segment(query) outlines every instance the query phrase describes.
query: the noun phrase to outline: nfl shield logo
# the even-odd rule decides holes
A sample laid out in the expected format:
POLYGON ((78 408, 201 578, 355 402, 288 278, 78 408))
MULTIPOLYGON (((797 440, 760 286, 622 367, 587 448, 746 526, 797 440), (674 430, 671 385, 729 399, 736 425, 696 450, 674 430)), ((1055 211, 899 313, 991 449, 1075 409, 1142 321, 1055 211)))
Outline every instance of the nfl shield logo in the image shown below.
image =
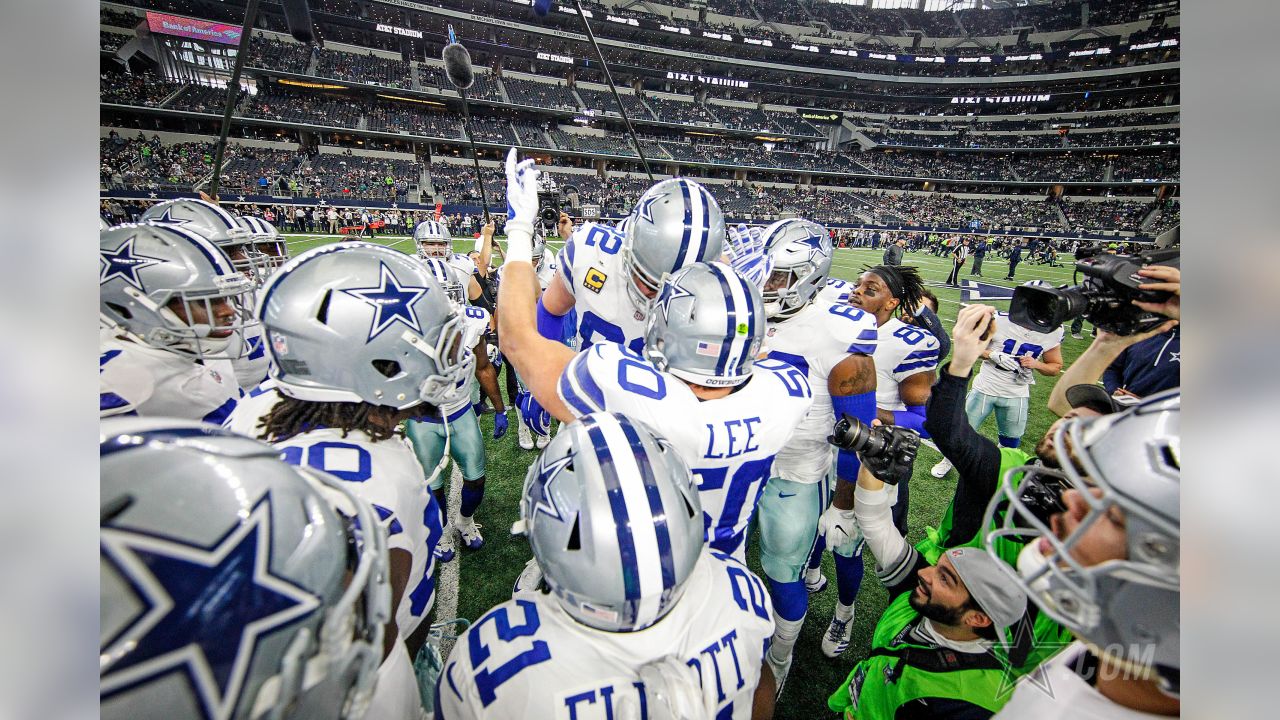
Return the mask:
POLYGON ((288 354, 286 337, 272 333, 271 338, 272 346, 276 353, 280 355, 286 355, 288 354))

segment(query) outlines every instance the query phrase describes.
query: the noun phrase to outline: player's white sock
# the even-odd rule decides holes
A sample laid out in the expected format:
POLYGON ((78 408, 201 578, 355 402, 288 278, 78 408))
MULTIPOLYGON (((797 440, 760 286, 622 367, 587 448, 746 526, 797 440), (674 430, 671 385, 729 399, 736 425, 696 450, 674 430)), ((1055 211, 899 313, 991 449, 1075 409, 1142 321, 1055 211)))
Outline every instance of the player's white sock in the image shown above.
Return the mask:
POLYGON ((854 604, 845 605, 837 601, 835 612, 835 617, 840 620, 847 621, 853 618, 854 614, 854 604))
POLYGON ((783 661, 789 658, 798 639, 805 615, 796 620, 787 620, 775 616, 775 632, 771 640, 770 653, 775 660, 783 661))

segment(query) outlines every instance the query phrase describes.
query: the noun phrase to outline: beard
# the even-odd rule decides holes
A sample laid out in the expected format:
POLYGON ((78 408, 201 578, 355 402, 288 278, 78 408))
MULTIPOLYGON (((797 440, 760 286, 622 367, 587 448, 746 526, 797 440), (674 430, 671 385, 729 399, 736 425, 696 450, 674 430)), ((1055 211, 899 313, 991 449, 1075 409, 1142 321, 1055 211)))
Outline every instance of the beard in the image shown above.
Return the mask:
POLYGON ((910 607, 922 616, 940 624, 951 626, 960 625, 966 610, 962 608, 949 608, 934 602, 930 598, 918 599, 914 591, 908 600, 910 607))

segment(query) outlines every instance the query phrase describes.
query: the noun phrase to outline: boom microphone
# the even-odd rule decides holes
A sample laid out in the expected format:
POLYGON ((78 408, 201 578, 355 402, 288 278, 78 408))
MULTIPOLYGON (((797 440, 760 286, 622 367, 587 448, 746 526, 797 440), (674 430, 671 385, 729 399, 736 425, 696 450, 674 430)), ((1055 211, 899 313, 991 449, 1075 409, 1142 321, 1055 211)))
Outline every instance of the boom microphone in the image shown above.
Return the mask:
POLYGON ((455 41, 445 46, 442 56, 446 74, 451 84, 461 91, 468 89, 474 84, 474 73, 469 53, 465 47, 455 41))
POLYGON ((464 129, 473 157, 473 164, 481 196, 485 225, 490 219, 487 196, 475 146, 468 100, 466 90, 474 84, 474 74, 469 53, 457 40, 453 26, 449 24, 448 29, 449 44, 445 46, 442 55, 446 75, 450 82, 458 91, 462 101, 464 120, 464 129))

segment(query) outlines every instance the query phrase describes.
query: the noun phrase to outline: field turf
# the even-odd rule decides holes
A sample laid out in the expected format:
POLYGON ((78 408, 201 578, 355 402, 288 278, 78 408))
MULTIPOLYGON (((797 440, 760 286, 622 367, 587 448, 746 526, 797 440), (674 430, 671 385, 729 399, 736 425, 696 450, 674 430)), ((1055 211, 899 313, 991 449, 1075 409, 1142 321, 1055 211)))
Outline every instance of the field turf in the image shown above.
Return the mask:
MULTIPOLYGON (((524 474, 538 452, 519 449, 513 412, 510 432, 500 441, 489 440, 486 495, 477 515, 487 544, 478 552, 460 551, 456 560, 443 568, 434 612, 437 619, 459 617, 475 620, 489 608, 509 598, 513 583, 530 555, 526 540, 508 535, 510 527, 518 518, 518 505, 524 474)), ((825 702, 869 647, 873 628, 887 602, 885 590, 874 577, 874 560, 869 552, 864 554, 867 570, 857 605, 851 648, 839 659, 827 659, 818 648, 835 604, 834 564, 828 552, 823 567, 830 581, 823 593, 813 596, 787 684, 774 716, 780 720, 832 717, 825 702)), ((955 472, 936 480, 928 471, 941 457, 934 449, 922 446, 913 477, 908 540, 914 543, 924 537, 924 527, 937 524, 954 493, 955 472)), ((923 253, 906 253, 903 264, 917 266, 940 300, 939 316, 950 332, 962 297, 959 290, 942 286, 951 268, 950 260, 923 253)), ((1045 407, 1055 379, 1038 376, 1032 394, 1024 446, 1035 446, 1055 417, 1045 407)), ((867 249, 837 249, 830 276, 855 281, 863 266, 878 263, 883 251, 867 249)), ((1018 283, 1041 278, 1055 285, 1072 282, 1071 257, 1063 256, 1063 268, 1021 263, 1017 270, 1018 283)), ((984 264, 984 282, 1010 287, 1016 283, 1002 280, 1008 269, 1008 262, 989 254, 984 264)), ((308 248, 335 241, 333 237, 288 235, 291 253, 295 256, 308 248)), ((1091 339, 1075 340, 1068 333, 1063 343, 1064 368, 1086 349, 1091 339)), ((748 560, 754 571, 763 576, 755 549, 759 538, 753 530, 748 560)), ((409 238, 379 238, 375 241, 412 252, 409 238)), ((493 421, 490 413, 479 420, 486 439, 491 437, 493 421)), ((456 514, 459 478, 455 473, 450 504, 456 514)), ((989 437, 996 438, 994 415, 980 430, 989 437)), ((473 240, 454 241, 459 253, 472 249, 473 240)), ((972 300, 993 305, 1006 311, 1008 300, 972 300)), ((969 279, 967 265, 961 278, 969 279)))

